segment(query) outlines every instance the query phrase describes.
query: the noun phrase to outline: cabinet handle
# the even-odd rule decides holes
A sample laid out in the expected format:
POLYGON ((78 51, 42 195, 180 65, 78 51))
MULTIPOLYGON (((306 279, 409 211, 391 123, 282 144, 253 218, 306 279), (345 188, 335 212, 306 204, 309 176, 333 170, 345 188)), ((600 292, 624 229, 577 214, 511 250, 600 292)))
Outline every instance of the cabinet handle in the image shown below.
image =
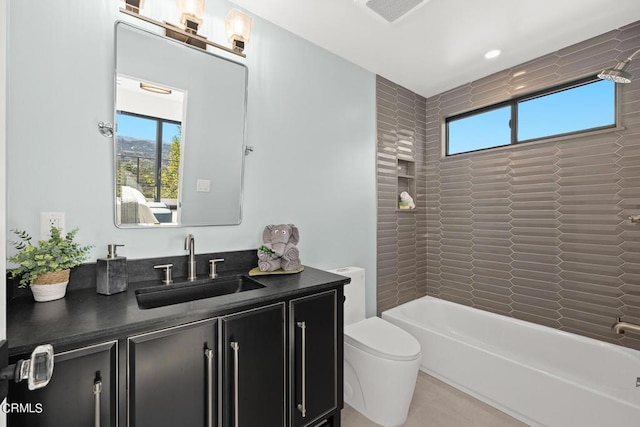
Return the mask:
POLYGON ((239 342, 231 342, 231 347, 234 352, 234 426, 239 427, 239 364, 239 342))
POLYGON ((298 410, 301 412, 303 418, 306 417, 306 321, 300 321, 302 322, 297 322, 297 326, 301 329, 301 349, 302 369, 301 376, 302 374, 301 383, 302 383, 301 398, 302 402, 297 405, 298 410))
POLYGON ((207 399, 207 427, 213 427, 213 384, 214 383, 213 360, 214 359, 213 350, 206 348, 205 351, 205 355, 207 359, 207 392, 208 390, 207 399))
POLYGON ((100 427, 100 404, 102 388, 102 380, 96 380, 93 385, 94 401, 94 407, 95 405, 94 414, 94 427, 100 427))

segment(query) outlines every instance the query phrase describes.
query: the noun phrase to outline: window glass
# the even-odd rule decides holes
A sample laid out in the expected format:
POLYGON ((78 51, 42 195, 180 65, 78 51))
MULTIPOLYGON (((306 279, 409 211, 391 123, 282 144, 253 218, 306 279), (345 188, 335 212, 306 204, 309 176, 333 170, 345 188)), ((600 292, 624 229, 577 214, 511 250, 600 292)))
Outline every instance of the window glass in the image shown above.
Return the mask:
POLYGON ((147 200, 154 200, 156 184, 156 171, 157 152, 156 147, 157 121, 151 118, 142 117, 119 112, 117 113, 118 135, 116 149, 117 176, 118 188, 124 185, 134 188, 141 192, 147 200))
POLYGON ((116 143, 117 183, 118 190, 123 186, 132 187, 141 193, 147 201, 164 202, 174 206, 177 202, 180 166, 181 144, 181 124, 154 117, 142 116, 126 112, 117 112, 118 135, 116 143))
POLYGON ((511 130, 509 124, 511 116, 511 105, 506 106, 451 120, 447 122, 448 142, 448 147, 447 155, 456 154, 511 144, 511 130))
POLYGON ((162 124, 162 150, 161 179, 162 183, 160 191, 161 195, 161 200, 165 201, 170 198, 170 204, 177 204, 179 181, 181 146, 181 127, 179 124, 164 122, 162 124))
POLYGON ((616 126, 616 94, 615 83, 594 77, 558 87, 502 103, 493 108, 487 107, 480 110, 451 117, 446 120, 447 144, 446 156, 523 142, 573 133, 616 126), (512 109, 516 109, 517 132, 511 130, 512 109))
POLYGON ((553 93, 522 101, 518 103, 518 142, 615 125, 615 82, 601 80, 570 88, 553 93))

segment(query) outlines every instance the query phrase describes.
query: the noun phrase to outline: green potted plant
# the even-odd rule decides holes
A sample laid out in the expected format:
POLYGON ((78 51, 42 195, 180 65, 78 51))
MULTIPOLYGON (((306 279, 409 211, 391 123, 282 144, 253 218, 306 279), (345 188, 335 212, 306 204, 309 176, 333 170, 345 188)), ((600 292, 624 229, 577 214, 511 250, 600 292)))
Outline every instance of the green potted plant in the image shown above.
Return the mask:
POLYGON ((23 288, 29 285, 36 301, 41 302, 55 300, 64 297, 69 278, 70 269, 80 264, 87 259, 88 253, 92 246, 83 246, 73 241, 79 229, 75 228, 63 237, 61 231, 56 226, 51 226, 50 232, 51 236, 49 240, 39 240, 35 246, 31 242, 32 238, 26 231, 12 230, 21 240, 16 242, 11 242, 18 251, 15 255, 8 257, 9 261, 17 265, 11 272, 12 278, 20 277, 19 286, 23 288))

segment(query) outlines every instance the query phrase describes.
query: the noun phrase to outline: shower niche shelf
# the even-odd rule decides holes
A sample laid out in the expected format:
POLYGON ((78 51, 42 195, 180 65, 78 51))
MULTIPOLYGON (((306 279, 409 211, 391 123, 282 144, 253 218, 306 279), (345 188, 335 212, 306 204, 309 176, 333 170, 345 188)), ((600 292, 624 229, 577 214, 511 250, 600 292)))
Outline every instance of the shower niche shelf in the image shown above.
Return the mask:
POLYGON ((412 213, 416 211, 416 209, 399 209, 400 195, 403 191, 408 192, 414 200, 414 204, 416 201, 416 166, 415 161, 412 157, 398 156, 396 158, 396 177, 397 187, 396 194, 397 198, 396 207, 396 212, 403 212, 412 213))

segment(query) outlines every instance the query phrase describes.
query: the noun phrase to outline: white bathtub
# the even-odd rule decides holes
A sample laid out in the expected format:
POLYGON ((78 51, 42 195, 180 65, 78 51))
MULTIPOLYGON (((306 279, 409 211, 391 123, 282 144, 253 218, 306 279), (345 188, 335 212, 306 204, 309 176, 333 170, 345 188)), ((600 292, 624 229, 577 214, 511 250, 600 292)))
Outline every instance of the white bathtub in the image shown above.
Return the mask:
POLYGON ((416 337, 422 346, 421 370, 495 407, 532 426, 553 426, 640 427, 640 389, 636 383, 640 378, 640 352, 569 333, 468 307, 432 297, 424 297, 381 313, 382 317, 404 329, 416 337))

